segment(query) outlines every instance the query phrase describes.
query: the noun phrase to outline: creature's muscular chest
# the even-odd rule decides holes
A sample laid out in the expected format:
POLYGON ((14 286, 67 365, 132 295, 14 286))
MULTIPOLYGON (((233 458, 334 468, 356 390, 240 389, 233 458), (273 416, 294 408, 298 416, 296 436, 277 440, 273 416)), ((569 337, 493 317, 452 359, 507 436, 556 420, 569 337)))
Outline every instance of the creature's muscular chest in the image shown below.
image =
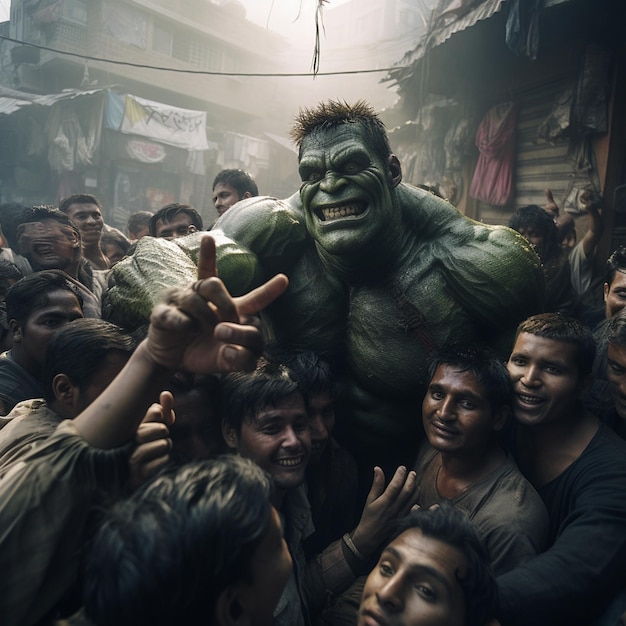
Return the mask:
POLYGON ((399 272, 391 273, 383 280, 365 282, 359 286, 349 285, 336 279, 314 262, 301 262, 291 272, 289 291, 272 311, 272 320, 278 342, 283 345, 301 347, 340 355, 347 360, 360 385, 375 393, 410 395, 416 384, 425 380, 429 352, 451 339, 472 339, 472 324, 449 292, 443 273, 431 264, 422 267, 417 263, 399 272))
POLYGON ((425 384, 429 354, 450 340, 471 340, 474 335, 473 325, 448 290, 444 275, 435 267, 421 269, 414 268, 409 272, 393 274, 380 284, 352 288, 350 292, 350 305, 346 336, 348 354, 351 367, 361 385, 386 394, 392 393, 409 394, 418 386, 425 384))

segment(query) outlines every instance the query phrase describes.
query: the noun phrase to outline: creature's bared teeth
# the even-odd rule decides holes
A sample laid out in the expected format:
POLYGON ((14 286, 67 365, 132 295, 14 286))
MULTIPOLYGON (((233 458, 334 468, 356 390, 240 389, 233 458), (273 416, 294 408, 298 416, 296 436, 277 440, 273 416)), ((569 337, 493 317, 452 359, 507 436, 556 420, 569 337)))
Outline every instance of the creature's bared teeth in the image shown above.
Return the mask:
POLYGON ((361 214, 364 210, 364 207, 359 204, 351 204, 349 205, 345 205, 334 207, 327 207, 322 209, 322 213, 324 221, 340 218, 354 216, 361 214))

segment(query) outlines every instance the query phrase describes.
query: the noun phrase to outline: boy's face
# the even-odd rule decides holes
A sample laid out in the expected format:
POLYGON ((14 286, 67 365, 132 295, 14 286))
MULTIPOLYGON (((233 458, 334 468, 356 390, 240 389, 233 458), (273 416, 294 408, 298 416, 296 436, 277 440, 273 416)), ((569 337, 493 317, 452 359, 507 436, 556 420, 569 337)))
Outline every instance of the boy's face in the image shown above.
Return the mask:
POLYGON ((234 448, 242 457, 250 459, 271 475, 277 488, 282 491, 294 488, 302 484, 305 478, 305 473, 311 450, 311 441, 309 419, 302 394, 297 391, 277 402, 275 406, 264 407, 251 419, 243 419, 240 434, 235 433, 228 425, 224 429, 224 437, 229 447, 234 448))
POLYGON ((467 565, 465 557, 455 548, 439 540, 423 535, 421 529, 415 528, 403 532, 385 548, 378 563, 367 578, 362 596, 358 618, 358 626, 461 626, 465 624, 466 605, 464 592, 458 580, 466 574, 467 565))
POLYGON ((517 338, 507 364, 507 368, 514 387, 513 411, 516 420, 526 425, 535 425, 567 419, 575 412, 581 390, 586 381, 581 381, 576 361, 577 347, 569 343, 541 337, 521 331, 517 338))

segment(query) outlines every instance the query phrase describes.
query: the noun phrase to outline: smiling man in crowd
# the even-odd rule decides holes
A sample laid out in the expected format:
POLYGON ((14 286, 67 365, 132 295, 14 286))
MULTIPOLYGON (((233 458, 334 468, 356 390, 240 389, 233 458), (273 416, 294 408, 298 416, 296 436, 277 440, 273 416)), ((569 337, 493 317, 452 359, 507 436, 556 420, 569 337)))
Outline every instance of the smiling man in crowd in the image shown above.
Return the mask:
POLYGON ((503 574, 540 553, 545 546, 548 524, 547 512, 537 492, 521 474, 512 456, 501 445, 498 435, 511 413, 512 390, 506 366, 495 354, 481 346, 447 346, 434 355, 430 367, 431 377, 422 407, 423 422, 428 441, 420 456, 416 469, 420 490, 418 504, 425 509, 446 500, 464 512, 475 527, 488 552, 495 574, 503 574))
POLYGON ((380 468, 374 468, 374 479, 360 520, 355 529, 330 545, 319 556, 306 560, 303 541, 314 532, 304 481, 311 450, 311 439, 307 401, 294 374, 279 361, 262 358, 253 373, 233 373, 225 377, 222 389, 223 436, 226 444, 241 456, 251 459, 272 476, 275 488, 272 502, 283 518, 285 537, 294 561, 294 574, 290 579, 275 612, 275 626, 297 626, 307 624, 328 600, 329 595, 343 591, 356 577, 387 536, 387 522, 405 514, 415 502, 415 474, 400 466, 385 489, 385 476, 380 468))
POLYGON ((72 223, 80 232, 83 255, 95 270, 107 270, 111 267, 108 260, 101 250, 101 237, 104 226, 101 203, 96 197, 90 194, 75 194, 62 200, 59 206, 60 210, 68 216, 72 223))
POLYGON ((626 474, 626 443, 584 407, 582 399, 591 382, 591 370, 595 349, 592 332, 578 321, 556 314, 546 313, 531 317, 520 324, 508 365, 514 389, 513 411, 516 422, 515 453, 520 468, 535 487, 546 505, 550 521, 547 551, 498 578, 499 596, 499 619, 503 625, 532 626, 615 624, 626 610, 626 474))

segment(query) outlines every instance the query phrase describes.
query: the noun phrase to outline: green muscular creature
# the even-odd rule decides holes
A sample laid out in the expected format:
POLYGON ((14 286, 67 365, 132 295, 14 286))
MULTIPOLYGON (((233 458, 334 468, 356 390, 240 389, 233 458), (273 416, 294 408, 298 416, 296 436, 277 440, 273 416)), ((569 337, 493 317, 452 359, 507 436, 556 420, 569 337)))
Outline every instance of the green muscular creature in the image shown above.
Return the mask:
MULTIPOLYGON (((242 293, 279 271, 291 278, 287 292, 266 311, 265 319, 271 339, 282 347, 318 350, 345 364, 340 376, 336 434, 366 468, 373 462, 380 464, 412 463, 422 437, 420 409, 425 389, 429 353, 449 341, 484 340, 507 355, 517 323, 543 308, 543 280, 540 262, 524 238, 508 228, 482 225, 461 215, 452 205, 420 189, 401 183, 401 166, 391 152, 383 125, 368 105, 329 102, 300 114, 292 134, 299 147, 300 192, 285 201, 268 198, 252 198, 238 203, 219 219, 213 232, 218 244, 218 274, 234 294, 242 293)), ((193 249, 196 234, 176 241, 193 249)))

